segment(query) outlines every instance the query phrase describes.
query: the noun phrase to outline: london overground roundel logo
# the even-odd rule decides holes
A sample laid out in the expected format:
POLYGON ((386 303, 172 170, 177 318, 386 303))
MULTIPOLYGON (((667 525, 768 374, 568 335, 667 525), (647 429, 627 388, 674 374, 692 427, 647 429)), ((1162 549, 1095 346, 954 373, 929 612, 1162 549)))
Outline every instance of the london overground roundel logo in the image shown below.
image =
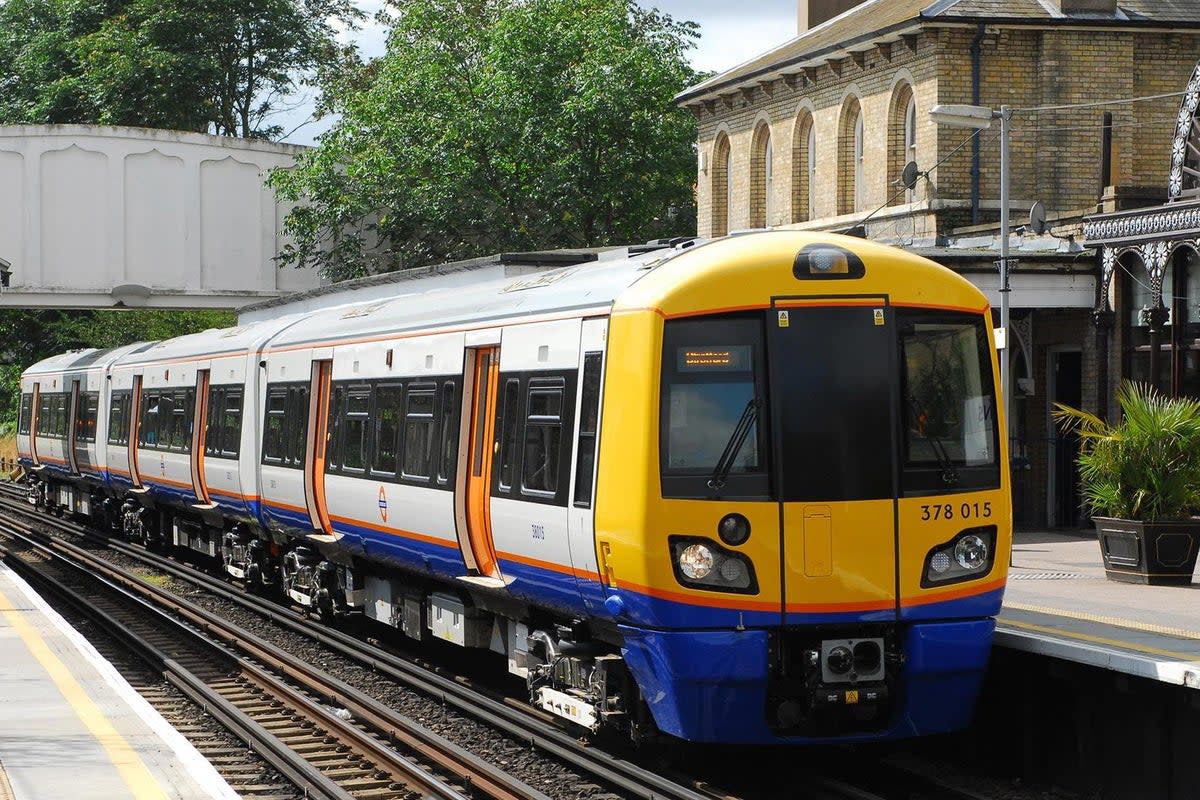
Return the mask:
POLYGON ((385 487, 381 486, 380 485, 378 495, 378 504, 381 520, 386 523, 388 518, 388 504, 385 487))

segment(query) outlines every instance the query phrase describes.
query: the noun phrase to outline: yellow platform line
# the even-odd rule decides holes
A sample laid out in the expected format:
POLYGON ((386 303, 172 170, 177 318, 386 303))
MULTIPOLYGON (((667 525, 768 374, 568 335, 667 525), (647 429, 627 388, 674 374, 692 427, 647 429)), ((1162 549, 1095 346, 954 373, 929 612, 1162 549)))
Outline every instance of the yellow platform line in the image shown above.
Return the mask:
POLYGON ((1049 635, 1062 639, 1079 640, 1090 643, 1164 657, 1186 662, 1196 662, 1198 657, 1194 654, 1187 654, 1138 644, 1115 639, 1076 632, 1065 632, 1057 628, 1029 623, 1010 620, 1001 620, 1003 625, 1049 635))
POLYGON ((108 754, 119 774, 138 800, 167 800, 167 796, 140 757, 91 699, 69 670, 34 629, 14 608, 4 594, 0 591, 0 609, 6 619, 50 677, 79 718, 108 754))
POLYGON ((1145 632, 1155 633, 1179 638, 1200 640, 1200 632, 1149 623, 1117 617, 1092 614, 1049 607, 1005 601, 1004 608, 1058 616, 1145 632))

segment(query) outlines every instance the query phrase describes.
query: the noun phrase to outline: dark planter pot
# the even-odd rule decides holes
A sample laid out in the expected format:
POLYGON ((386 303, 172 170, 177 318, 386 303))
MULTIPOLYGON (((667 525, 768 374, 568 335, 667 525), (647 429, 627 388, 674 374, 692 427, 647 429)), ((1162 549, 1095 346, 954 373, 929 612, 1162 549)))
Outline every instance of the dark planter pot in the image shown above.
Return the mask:
POLYGON ((1107 575, 1110 580, 1157 585, 1185 585, 1191 583, 1200 543, 1200 519, 1161 521, 1152 523, 1114 518, 1093 517, 1107 575))

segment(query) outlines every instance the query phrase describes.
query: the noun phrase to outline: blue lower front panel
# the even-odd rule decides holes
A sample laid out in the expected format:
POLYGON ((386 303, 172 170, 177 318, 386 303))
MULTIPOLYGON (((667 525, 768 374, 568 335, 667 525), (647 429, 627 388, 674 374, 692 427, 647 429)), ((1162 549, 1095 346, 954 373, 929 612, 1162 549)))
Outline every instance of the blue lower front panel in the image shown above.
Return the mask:
POLYGON ((823 738, 780 736, 769 727, 767 716, 768 674, 768 632, 764 630, 692 631, 657 631, 621 626, 625 639, 623 654, 661 731, 691 741, 738 743, 812 743, 854 740, 865 741, 927 735, 963 729, 970 720, 990 653, 994 621, 985 619, 958 622, 922 623, 908 626, 903 633, 904 663, 899 677, 891 715, 885 727, 875 732, 823 738))

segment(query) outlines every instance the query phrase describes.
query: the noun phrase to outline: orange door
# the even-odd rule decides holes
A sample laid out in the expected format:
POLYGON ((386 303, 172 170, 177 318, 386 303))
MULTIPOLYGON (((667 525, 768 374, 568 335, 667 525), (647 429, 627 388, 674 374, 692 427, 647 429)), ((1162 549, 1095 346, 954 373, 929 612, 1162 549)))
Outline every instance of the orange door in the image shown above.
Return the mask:
POLYGON ((325 469, 328 432, 329 405, 331 385, 332 362, 327 360, 313 363, 310 383, 306 451, 304 464, 306 502, 313 530, 332 535, 333 531, 328 511, 325 488, 325 469))
POLYGON ((198 503, 212 505, 207 488, 205 470, 205 455, 209 416, 210 370, 197 370, 196 397, 193 412, 193 427, 191 437, 191 465, 194 492, 198 503))
POLYGON ((79 466, 76 451, 78 440, 78 418, 80 411, 80 381, 74 379, 69 397, 67 412, 67 434, 68 438, 67 457, 69 467, 72 475, 79 475, 79 466))
POLYGON ((466 511, 468 534, 472 553, 479 575, 499 578, 490 522, 490 499, 492 464, 496 448, 495 431, 496 404, 499 370, 499 347, 475 349, 474 372, 471 407, 470 446, 466 484, 466 511))
POLYGON ((138 453, 138 439, 140 435, 141 417, 142 387, 143 375, 134 375, 131 397, 130 423, 129 436, 127 448, 131 481, 135 488, 141 488, 140 476, 137 463, 138 453))
POLYGON ((30 445, 31 460, 35 466, 41 467, 38 457, 36 442, 40 420, 40 382, 34 382, 31 404, 30 445))

